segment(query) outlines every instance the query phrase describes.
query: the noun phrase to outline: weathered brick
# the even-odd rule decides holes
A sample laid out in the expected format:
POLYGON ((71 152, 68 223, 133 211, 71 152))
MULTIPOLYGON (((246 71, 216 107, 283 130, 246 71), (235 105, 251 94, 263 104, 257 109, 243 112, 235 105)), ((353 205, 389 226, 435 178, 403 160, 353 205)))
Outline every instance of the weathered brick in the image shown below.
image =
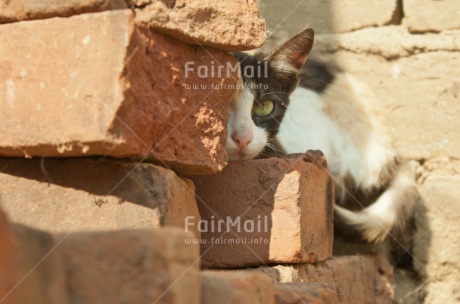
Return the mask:
POLYGON ((306 283, 276 283, 275 286, 275 300, 276 304, 296 304, 300 303, 317 304, 335 304, 339 302, 336 295, 333 291, 322 284, 306 283))
POLYGON ((188 43, 213 47, 230 51, 239 51, 253 49, 261 46, 264 42, 266 36, 264 19, 259 18, 259 10, 255 0, 209 1, 197 0, 153 1, 147 4, 142 0, 130 0, 139 7, 135 9, 137 22, 143 25, 172 36, 188 43))
POLYGON ((323 158, 309 154, 285 159, 277 158, 232 162, 219 175, 193 177, 196 187, 196 195, 201 216, 204 221, 200 226, 204 242, 201 247, 203 257, 202 264, 206 267, 240 267, 270 263, 295 263, 323 261, 331 257, 331 252, 333 233, 332 227, 333 189, 323 158), (220 225, 219 220, 240 221, 240 232, 238 226, 220 225), (205 228, 206 222, 208 226, 207 232, 205 228))
POLYGON ((1 195, 0 206, 9 216, 13 222, 24 224, 31 227, 51 232, 83 231, 94 230, 117 230, 131 228, 148 228, 164 226, 184 227, 185 217, 192 216, 197 222, 200 218, 194 195, 194 186, 190 180, 180 178, 172 171, 155 165, 117 160, 77 159, 46 159, 40 160, 0 159, 0 191, 1 195))
POLYGON ((51 235, 19 225, 12 225, 8 223, 4 214, 0 212, 0 255, 1 259, 0 266, 0 302, 5 303, 45 303, 56 304, 67 303, 67 298, 63 264, 59 254, 55 250, 55 244, 51 235))
MULTIPOLYGON (((428 33, 423 35, 412 34, 403 26, 386 27, 368 28, 348 33, 317 35, 315 38, 315 47, 317 51, 326 52, 348 51, 348 52, 360 54, 361 57, 368 55, 378 55, 390 60, 399 58, 412 56, 424 52, 452 52, 454 56, 456 51, 460 51, 460 46, 457 42, 457 38, 460 33, 460 31, 448 31, 436 34, 432 33, 428 33), (379 39, 371 39, 377 37, 379 39)), ((384 62, 388 65, 388 61, 384 62)))
POLYGON ((274 282, 288 283, 297 282, 301 282, 298 269, 293 267, 294 266, 287 264, 282 265, 278 265, 264 266, 253 269, 256 271, 261 271, 271 277, 274 282))
POLYGON ((16 291, 12 290, 16 283, 15 276, 14 248, 14 240, 10 230, 9 224, 4 213, 0 212, 0 301, 4 302, 8 304, 13 303, 17 303, 16 291))
POLYGON ((194 304, 200 302, 199 250, 197 245, 184 243, 186 239, 194 237, 191 233, 186 233, 178 229, 168 229, 154 230, 131 230, 111 232, 76 233, 64 235, 58 240, 59 245, 58 249, 66 263, 65 268, 69 296, 74 304, 99 303, 187 303, 194 304))
POLYGON ((441 1, 425 0, 403 0, 404 14, 404 23, 411 32, 429 32, 453 29, 460 29, 460 2, 457 0, 445 0, 441 1))
POLYGON ((460 276, 460 246, 458 224, 460 220, 460 161, 447 160, 441 161, 428 161, 424 163, 424 177, 420 187, 420 191, 425 207, 420 207, 416 212, 416 222, 417 230, 415 235, 414 258, 414 267, 429 283, 424 288, 426 295, 425 299, 426 303, 440 304, 445 303, 456 303, 460 298, 459 282, 460 276))
POLYGON ((318 33, 344 32, 351 31, 367 27, 380 26, 396 22, 400 19, 398 4, 398 0, 376 1, 356 0, 352 1, 330 0, 319 1, 311 0, 306 0, 301 2, 293 0, 284 1, 270 0, 261 0, 260 4, 262 15, 266 18, 267 28, 276 29, 273 33, 273 38, 287 38, 303 29, 308 23, 318 33), (298 22, 286 22, 286 20, 298 20, 298 22))
MULTIPOLYGON (((452 67, 460 66, 460 51, 460 46, 451 48, 455 43, 455 36, 453 32, 445 35, 439 35, 438 40, 433 36, 420 37, 416 39, 417 43, 407 43, 414 46, 409 48, 411 55, 403 52, 407 57, 392 60, 391 62, 380 56, 366 54, 367 50, 371 53, 378 48, 350 48, 345 51, 339 51, 333 54, 333 60, 339 63, 343 69, 370 87, 374 93, 377 102, 374 104, 387 126, 391 137, 398 152, 401 156, 410 159, 428 159, 443 156, 455 158, 460 158, 460 137, 458 133, 460 122, 457 118, 460 114, 460 74, 452 67), (419 44, 421 39, 430 40, 434 39, 429 52, 417 54, 418 45, 422 48, 430 43, 419 44)), ((379 49, 388 50, 388 54, 397 54, 402 47, 391 48, 397 44, 393 43, 379 49)), ((396 41, 403 41, 405 36, 401 36, 397 31, 393 31, 396 41)), ((378 35, 376 31, 368 31, 368 38, 378 35)), ((356 41, 360 40, 359 36, 355 35, 356 41)), ((346 41, 351 42, 351 35, 346 41)), ((362 43, 362 46, 370 44, 362 43)))
POLYGON ((7 23, 25 20, 30 20, 57 17, 66 17, 79 14, 98 12, 128 8, 128 4, 133 8, 136 14, 136 21, 142 25, 192 44, 208 46, 230 51, 254 49, 261 46, 265 40, 265 21, 260 18, 257 4, 255 0, 246 1, 240 0, 214 2, 199 0, 155 1, 135 0, 68 0, 64 1, 58 0, 11 0, 0 2, 0 23, 7 23))
POLYGON ((300 280, 305 282, 320 283, 324 283, 336 293, 338 297, 339 303, 349 304, 350 303, 376 303, 380 304, 387 303, 392 303, 393 294, 392 285, 392 268, 383 256, 358 256, 350 256, 336 257, 326 262, 315 264, 307 264, 297 265, 300 280))
POLYGON ((255 271, 261 271, 270 276, 274 282, 283 283, 295 283, 299 282, 324 284, 336 294, 340 303, 348 304, 351 303, 392 303, 393 293, 392 287, 393 273, 392 268, 384 257, 380 255, 355 255, 347 256, 335 257, 328 261, 314 264, 302 263, 304 264, 267 266, 256 268, 255 271))
POLYGON ((76 303, 94 303, 98 302, 111 303, 200 303, 199 250, 198 246, 185 242, 195 236, 190 233, 186 233, 177 228, 168 228, 153 230, 132 230, 105 232, 84 232, 52 235, 38 230, 34 230, 21 225, 7 223, 5 215, 0 213, 0 249, 0 302, 5 303, 48 303, 53 304, 76 303))
POLYGON ((197 67, 207 68, 210 74, 213 66, 216 70, 219 64, 236 63, 236 58, 222 51, 192 46, 161 34, 137 28, 131 10, 121 10, 91 14, 8 24, 0 26, 0 37, 9 37, 0 44, 0 134, 0 156, 31 156, 66 157, 96 155, 107 155, 115 157, 163 161, 179 172, 185 174, 199 174, 217 172, 226 164, 225 141, 225 129, 228 112, 228 102, 234 91, 232 86, 217 90, 216 85, 231 85, 237 83, 236 73, 215 73, 215 77, 200 77, 197 67), (186 62, 194 62, 188 67, 194 71, 185 72, 186 62), (206 87, 203 89, 193 89, 193 85, 206 87))
POLYGON ((0 2, 0 23, 5 23, 25 20, 51 18, 52 17, 65 17, 78 14, 104 11, 127 8, 126 0, 68 0, 64 1, 58 0, 9 0, 0 2))
POLYGON ((393 278, 393 274, 392 267, 382 255, 354 255, 350 256, 345 256, 335 257, 328 261, 314 264, 302 263, 304 264, 267 266, 256 268, 255 271, 261 271, 270 276, 274 282, 283 283, 295 283, 299 282, 324 284, 336 294, 340 303, 348 304, 353 303, 391 303, 393 296, 392 284, 393 278))
POLYGON ((56 245, 52 236, 48 233, 36 230, 20 225, 12 225, 12 230, 16 240, 14 257, 16 262, 16 283, 19 284, 16 293, 20 303, 54 303, 58 304, 67 302, 67 297, 63 264, 64 262, 61 257, 55 249, 56 245))
POLYGON ((274 304, 274 291, 273 284, 268 276, 262 273, 243 271, 203 271, 201 274, 201 281, 202 285, 201 294, 201 304, 212 304, 216 303, 225 304, 274 304))

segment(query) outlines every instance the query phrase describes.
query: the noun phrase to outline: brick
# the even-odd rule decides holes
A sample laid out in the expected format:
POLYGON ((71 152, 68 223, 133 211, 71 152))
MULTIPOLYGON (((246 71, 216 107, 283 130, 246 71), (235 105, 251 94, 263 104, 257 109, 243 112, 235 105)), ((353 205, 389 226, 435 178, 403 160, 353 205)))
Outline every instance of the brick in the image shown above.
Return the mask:
POLYGON ((241 0, 235 1, 223 1, 217 2, 198 0, 191 1, 181 0, 174 1, 116 0, 68 0, 64 1, 56 0, 11 0, 0 3, 0 23, 7 23, 28 20, 42 19, 56 17, 66 17, 80 14, 125 9, 128 5, 134 9, 138 23, 191 44, 214 47, 228 51, 239 51, 253 49, 261 46, 265 40, 265 22, 259 15, 259 9, 255 0, 245 1, 241 0))
POLYGON ((428 174, 423 180, 420 186, 420 190, 424 207, 420 206, 416 213, 416 230, 414 246, 414 267, 421 276, 430 283, 425 286, 424 291, 426 295, 425 302, 437 304, 458 302, 460 298, 460 291, 457 286, 460 279, 460 245, 457 226, 460 221, 460 211, 458 207, 460 203, 460 190, 458 186, 460 182, 460 161, 445 161, 428 161, 424 163, 424 173, 428 174))
POLYGON ((349 237, 345 236, 344 237, 335 235, 333 245, 333 255, 336 256, 350 255, 359 254, 376 254, 380 252, 385 252, 389 250, 387 243, 379 243, 377 244, 373 243, 369 243, 357 240, 354 240, 349 237))
POLYGON ((435 31, 437 32, 452 29, 460 29, 460 2, 456 0, 433 1, 431 0, 403 0, 404 16, 404 23, 411 32, 431 32, 435 31))
POLYGON ((202 271, 201 276, 202 287, 201 294, 201 304, 212 304, 216 303, 225 304, 274 304, 274 290, 273 285, 269 277, 261 273, 249 271, 202 271))
POLYGON ((261 271, 267 275, 271 277, 274 282, 288 283, 297 282, 301 282, 298 269, 289 264, 285 265, 278 265, 264 266, 253 269, 256 271, 261 271))
POLYGON ((185 244, 185 240, 194 236, 190 233, 186 233, 178 229, 169 228, 157 230, 132 230, 109 232, 74 233, 59 239, 59 251, 66 263, 66 274, 69 296, 74 304, 83 303, 184 303, 197 304, 200 300, 199 249, 197 245, 185 244))
POLYGON ((63 264, 59 254, 54 249, 55 244, 51 235, 44 232, 38 231, 19 225, 12 225, 8 223, 4 214, 0 213, 1 238, 0 239, 0 255, 1 259, 0 266, 0 301, 3 303, 47 303, 54 304, 67 303, 67 298, 63 264))
POLYGON ((315 304, 334 304, 339 303, 336 294, 331 290, 323 285, 319 284, 307 283, 276 283, 275 286, 275 300, 276 304, 298 304, 302 303, 315 304))
POLYGON ((284 1, 270 0, 262 0, 260 4, 262 14, 266 20, 268 28, 275 29, 271 38, 287 38, 300 31, 308 24, 314 28, 316 33, 323 33, 346 32, 368 27, 380 26, 397 22, 400 17, 398 4, 398 0, 378 1, 372 1, 360 0, 348 1, 332 0, 322 1, 308 0, 300 2, 293 0, 284 1), (302 22, 284 22, 287 20, 302 20, 302 22))
POLYGON ((316 50, 327 52, 347 51, 353 53, 364 55, 368 54, 381 56, 389 60, 413 56, 423 52, 455 52, 460 51, 460 47, 456 40, 460 32, 454 30, 435 34, 429 33, 422 35, 411 34, 404 26, 390 26, 392 27, 368 28, 348 33, 316 35, 315 40, 315 44, 316 50))
POLYGON ((196 187, 196 195, 201 216, 204 222, 200 224, 204 241, 201 248, 203 257, 202 265, 206 267, 238 267, 263 265, 267 263, 295 263, 323 261, 331 257, 331 251, 333 234, 332 225, 333 189, 323 158, 310 154, 287 159, 274 158, 230 163, 219 175, 193 177, 196 187), (240 220, 240 232, 237 225, 220 225, 218 220, 229 220, 233 222, 240 220), (209 227, 206 232, 206 222, 209 227))
POLYGON ((218 64, 235 63, 237 59, 222 51, 192 46, 158 33, 141 30, 135 26, 133 14, 128 9, 91 14, 8 24, 0 26, 0 37, 10 37, 0 44, 0 110, 3 118, 0 122, 0 155, 19 157, 72 157, 96 155, 106 155, 119 158, 143 159, 164 162, 182 174, 200 174, 217 172, 226 164, 225 137, 229 99, 235 91, 231 85, 237 82, 236 73, 216 73, 214 79, 198 73, 198 66, 206 66, 210 74, 212 67, 218 69, 218 64), (185 75, 186 62, 194 62, 187 67, 193 70, 185 75), (202 86, 206 89, 193 89, 193 85, 202 86), (217 89, 215 85, 222 85, 223 89, 217 89), (33 37, 25 40, 21 37, 33 37))
POLYGON ((390 62, 384 58, 368 54, 364 50, 361 52, 339 51, 333 54, 333 60, 339 63, 343 69, 370 87, 374 93, 378 102, 377 108, 388 128, 390 135, 399 154, 403 157, 409 159, 428 159, 442 156, 456 158, 460 158, 460 137, 458 133, 460 122, 457 118, 460 114, 460 104, 458 100, 460 93, 460 74, 451 66, 460 66, 460 52, 443 50, 417 54, 417 53, 401 58, 395 58, 390 62), (431 69, 425 69, 428 65, 431 69))
POLYGON ((297 265, 300 279, 305 282, 318 283, 324 283, 336 293, 338 297, 339 303, 361 303, 365 304, 370 303, 392 303, 393 296, 392 283, 392 266, 381 256, 357 256, 350 256, 336 257, 326 262, 315 264, 307 264, 297 265))
POLYGON ((200 0, 152 1, 146 5, 145 0, 131 0, 136 6, 136 20, 139 24, 172 36, 188 43, 213 47, 229 51, 240 51, 253 49, 262 46, 266 36, 264 19, 260 18, 256 0, 210 1, 200 0))
POLYGON ((0 213, 1 238, 0 289, 0 298, 3 303, 90 303, 102 302, 107 303, 189 303, 200 303, 199 256, 199 247, 185 241, 193 239, 194 235, 177 228, 167 228, 156 230, 134 230, 103 232, 83 232, 53 235, 16 224, 8 224, 4 215, 0 213))
POLYGON ((65 17, 85 13, 99 12, 107 10, 111 10, 127 8, 127 3, 123 0, 68 0, 64 1, 58 0, 10 0, 0 2, 0 23, 6 23, 25 20, 41 19, 55 17, 65 17))
POLYGON ((16 263, 16 283, 19 283, 17 290, 15 290, 19 303, 65 303, 67 299, 64 270, 63 265, 64 261, 55 249, 55 244, 52 235, 20 225, 12 225, 12 231, 15 236, 16 243, 14 256, 16 263))
POLYGON ((194 195, 194 186, 190 180, 180 178, 170 170, 150 164, 116 160, 78 159, 46 159, 42 160, 0 159, 0 191, 1 195, 0 206, 9 216, 13 222, 24 224, 30 227, 50 232, 109 230, 117 230, 135 228, 156 228, 162 226, 173 226, 184 227, 185 217, 192 216, 197 222, 200 218, 194 195))
POLYGON ((323 284, 335 294, 336 294, 340 303, 348 304, 351 303, 392 303, 393 293, 392 287, 393 275, 393 271, 392 267, 382 255, 353 255, 336 257, 324 262, 313 264, 306 263, 293 265, 285 265, 265 266, 254 269, 254 271, 260 271, 269 276, 276 283, 296 283, 301 282, 306 283, 323 284))
POLYGON ((14 240, 10 230, 9 224, 6 217, 4 213, 0 212, 0 280, 0 301, 3 301, 8 304, 11 303, 17 303, 17 299, 16 292, 12 291, 12 290, 16 283, 15 279, 14 244, 14 240))

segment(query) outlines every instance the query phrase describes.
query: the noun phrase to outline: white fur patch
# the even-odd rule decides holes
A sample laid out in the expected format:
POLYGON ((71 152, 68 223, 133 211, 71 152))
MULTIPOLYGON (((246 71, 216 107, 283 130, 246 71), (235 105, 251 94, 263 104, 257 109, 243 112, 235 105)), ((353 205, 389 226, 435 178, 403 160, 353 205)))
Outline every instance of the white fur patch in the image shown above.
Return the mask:
POLYGON ((252 159, 262 152, 267 144, 268 138, 268 134, 265 129, 256 126, 251 116, 251 112, 254 101, 254 96, 248 88, 244 88, 241 97, 231 104, 227 129, 227 144, 226 149, 230 160, 235 160, 252 159), (232 137, 232 135, 240 136, 252 139, 247 147, 242 151, 240 152, 237 144, 232 137))
POLYGON ((359 170, 361 161, 359 153, 356 148, 346 136, 335 122, 328 116, 323 111, 324 102, 318 94, 313 91, 303 88, 297 87, 290 97, 290 103, 281 124, 276 138, 287 153, 303 153, 309 150, 321 150, 327 158, 330 171, 335 175, 344 176, 346 171, 350 171, 356 175, 360 174, 359 170))
POLYGON ((303 153, 310 149, 323 151, 328 161, 329 169, 333 175, 341 180, 350 174, 358 185, 367 190, 378 185, 381 171, 394 155, 393 151, 380 141, 383 137, 371 128, 361 132, 368 132, 367 141, 359 145, 351 135, 347 133, 346 127, 340 126, 324 112, 325 101, 314 91, 299 87, 291 95, 290 102, 280 127, 277 137, 278 141, 287 153, 303 153))

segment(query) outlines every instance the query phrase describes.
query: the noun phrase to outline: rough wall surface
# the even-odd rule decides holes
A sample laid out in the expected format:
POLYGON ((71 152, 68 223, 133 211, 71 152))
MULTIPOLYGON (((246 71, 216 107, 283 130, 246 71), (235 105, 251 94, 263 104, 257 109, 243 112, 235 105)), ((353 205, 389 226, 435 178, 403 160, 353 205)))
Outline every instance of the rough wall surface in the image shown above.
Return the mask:
POLYGON ((460 2, 455 0, 445 0, 441 1, 425 0, 403 0, 403 6, 404 12, 406 17, 404 23, 408 28, 412 32, 424 33, 425 32, 435 32, 452 29, 460 29, 460 2))
MULTIPOLYGON (((308 23, 318 32, 314 49, 325 51, 332 60, 372 88, 381 101, 381 113, 387 121, 397 149, 402 156, 412 160, 418 169, 418 187, 422 197, 422 205, 417 212, 415 245, 412 264, 417 275, 422 275, 422 280, 401 282, 402 290, 396 290, 399 303, 455 303, 460 301, 460 291, 457 284, 460 279, 460 244, 459 240, 460 206, 460 195, 457 190, 460 176, 460 118, 460 2, 455 0, 447 1, 413 0, 391 1, 337 1, 332 0, 298 5, 298 1, 281 2, 273 0, 261 0, 262 16, 266 17, 267 27, 273 30, 264 50, 279 44, 308 23), (356 15, 340 15, 350 7, 356 7, 356 14, 363 12, 366 16, 358 19, 367 21, 360 26, 340 27, 356 15), (376 11, 386 4, 387 10, 376 11)), ((409 281, 414 276, 405 276, 409 281)))
POLYGON ((420 191, 424 201, 424 209, 420 208, 417 218, 419 228, 415 245, 415 251, 417 260, 416 269, 425 276, 429 283, 427 290, 426 303, 454 303, 460 301, 460 291, 458 285, 460 274, 460 239, 459 234, 460 210, 460 161, 456 158, 444 158, 430 159, 419 166, 419 175, 420 191))
POLYGON ((399 14, 399 5, 397 0, 390 0, 382 1, 374 0, 370 1, 366 0, 337 0, 317 1, 313 0, 297 1, 258 0, 262 13, 262 17, 266 18, 267 28, 275 37, 280 37, 287 33, 291 34, 301 30, 307 25, 313 27, 319 33, 347 32, 368 27, 385 25, 394 23, 397 19, 399 14))

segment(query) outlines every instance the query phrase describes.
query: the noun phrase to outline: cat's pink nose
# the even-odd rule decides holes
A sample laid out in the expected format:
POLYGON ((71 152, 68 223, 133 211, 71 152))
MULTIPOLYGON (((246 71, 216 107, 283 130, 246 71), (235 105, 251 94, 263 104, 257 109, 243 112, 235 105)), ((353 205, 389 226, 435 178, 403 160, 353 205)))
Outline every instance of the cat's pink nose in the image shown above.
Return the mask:
POLYGON ((241 152, 249 145, 252 140, 252 137, 250 136, 241 136, 233 133, 232 138, 238 146, 240 152, 241 152))

